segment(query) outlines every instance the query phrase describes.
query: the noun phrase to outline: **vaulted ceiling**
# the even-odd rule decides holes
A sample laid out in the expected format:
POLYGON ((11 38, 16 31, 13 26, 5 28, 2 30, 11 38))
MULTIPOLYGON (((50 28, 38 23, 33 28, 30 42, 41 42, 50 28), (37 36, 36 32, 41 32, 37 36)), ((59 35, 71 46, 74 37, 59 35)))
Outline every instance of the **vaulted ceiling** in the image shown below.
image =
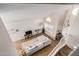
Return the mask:
POLYGON ((14 18, 15 21, 17 17, 17 20, 23 18, 23 17, 27 19, 39 19, 47 16, 51 14, 52 13, 60 11, 63 9, 66 9, 71 7, 71 5, 55 4, 0 4, 0 15, 3 16, 1 15, 5 16, 6 14, 7 18, 9 17, 10 18, 14 18))

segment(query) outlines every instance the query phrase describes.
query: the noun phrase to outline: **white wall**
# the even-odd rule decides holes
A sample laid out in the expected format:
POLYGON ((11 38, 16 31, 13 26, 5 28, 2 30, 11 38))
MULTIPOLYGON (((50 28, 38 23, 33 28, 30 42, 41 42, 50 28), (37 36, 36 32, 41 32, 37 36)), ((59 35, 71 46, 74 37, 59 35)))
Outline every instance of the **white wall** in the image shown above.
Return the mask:
MULTIPOLYGON (((67 6, 64 7, 63 5, 63 8, 59 8, 59 9, 53 12, 52 11, 52 15, 51 13, 48 17, 50 17, 51 21, 51 23, 47 23, 47 22, 44 23, 50 25, 46 28, 44 29, 46 30, 45 33, 49 35, 51 38, 55 39, 57 32, 58 31, 62 32, 60 31, 62 31, 64 22, 67 15, 67 11, 71 9, 72 7, 73 6, 65 7, 67 6)), ((45 18, 45 20, 46 20, 46 19, 45 18)))
POLYGON ((72 16, 75 17, 72 23, 71 24, 71 28, 70 26, 71 32, 70 33, 75 36, 79 37, 79 13, 78 11, 78 15, 74 16, 76 15, 72 16))
POLYGON ((72 49, 76 46, 79 46, 79 9, 78 12, 75 16, 73 13, 72 13, 75 8, 79 8, 79 6, 75 7, 77 6, 73 6, 73 10, 71 12, 69 20, 70 26, 69 27, 69 31, 68 32, 71 37, 67 42, 69 47, 73 48, 72 49))
POLYGON ((13 45, 11 40, 8 34, 7 30, 6 30, 1 18, 0 19, 0 56, 12 56, 16 55, 16 51, 14 46, 13 45))
MULTIPOLYGON (((20 39, 23 39, 24 37, 25 31, 31 30, 35 31, 34 30, 39 28, 40 27, 40 23, 44 22, 43 21, 42 19, 27 19, 25 12, 24 14, 19 11, 20 12, 17 11, 13 13, 14 12, 12 12, 1 14, 2 20, 3 20, 6 27, 9 33, 11 38, 12 38, 12 41, 16 41, 20 39), (16 32, 16 29, 20 30, 18 31, 20 32, 16 32), (16 15, 16 13, 17 13, 17 14, 16 15)), ((22 9, 22 11, 23 11, 23 10, 22 9)))
MULTIPOLYGON (((26 19, 22 20, 16 21, 18 20, 14 21, 13 21, 6 23, 5 24, 7 29, 13 41, 20 40, 18 39, 23 39, 24 37, 25 31, 31 30, 34 31, 36 29, 40 28, 40 23, 42 23, 42 20, 40 19, 35 20, 37 19, 34 20, 24 20, 26 19), (16 32, 16 30, 17 29, 20 31, 16 32), (6 26, 6 24, 7 24, 7 25, 6 26)), ((6 17, 2 17, 2 19, 6 19, 6 17)), ((8 17, 8 19, 9 19, 9 18, 8 17)))
MULTIPOLYGON (((79 9, 78 10, 77 14, 75 11, 76 15, 75 15, 72 13, 71 14, 69 21, 70 23, 70 34, 72 34, 74 36, 78 37, 79 35, 79 9)), ((75 5, 74 4, 72 12, 74 10, 79 7, 79 5, 75 5)))

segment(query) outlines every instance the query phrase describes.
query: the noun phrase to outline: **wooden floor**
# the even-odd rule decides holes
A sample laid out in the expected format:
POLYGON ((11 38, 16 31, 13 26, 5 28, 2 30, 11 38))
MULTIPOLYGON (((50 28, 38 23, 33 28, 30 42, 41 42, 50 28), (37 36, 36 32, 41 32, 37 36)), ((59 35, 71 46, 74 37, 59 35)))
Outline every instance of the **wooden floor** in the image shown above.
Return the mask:
POLYGON ((57 44, 58 44, 59 40, 54 40, 50 38, 50 37, 45 34, 41 33, 41 34, 36 35, 30 38, 26 39, 19 40, 15 42, 15 46, 18 54, 20 55, 24 55, 25 56, 26 55, 24 51, 21 47, 21 45, 22 43, 32 39, 37 37, 41 35, 45 35, 46 36, 50 39, 52 40, 52 41, 51 45, 47 46, 40 50, 31 55, 32 56, 47 56, 57 44))
POLYGON ((55 40, 51 39, 50 37, 45 34, 43 35, 47 36, 49 39, 53 40, 52 41, 51 45, 47 46, 33 54, 31 55, 34 56, 48 56, 48 55, 54 48, 57 44, 58 44, 59 40, 55 40))
POLYGON ((56 56, 68 56, 68 54, 73 50, 66 45, 64 47, 60 49, 58 53, 57 52, 56 56))
MULTIPOLYGON (((57 47, 56 46, 59 42, 61 40, 55 40, 51 39, 48 35, 41 33, 42 34, 38 34, 32 37, 27 39, 23 39, 15 42, 15 45, 18 55, 26 56, 26 54, 22 48, 21 49, 21 44, 29 40, 33 40, 32 39, 37 37, 41 35, 45 35, 47 37, 52 40, 52 43, 48 46, 45 47, 31 55, 32 56, 46 56, 55 48, 53 47, 57 47)), ((67 55, 67 53, 71 51, 71 49, 70 48, 66 46, 66 47, 63 48, 65 49, 61 49, 56 55, 57 56, 61 56, 65 55, 65 53, 62 52, 65 51, 66 53, 67 55)))

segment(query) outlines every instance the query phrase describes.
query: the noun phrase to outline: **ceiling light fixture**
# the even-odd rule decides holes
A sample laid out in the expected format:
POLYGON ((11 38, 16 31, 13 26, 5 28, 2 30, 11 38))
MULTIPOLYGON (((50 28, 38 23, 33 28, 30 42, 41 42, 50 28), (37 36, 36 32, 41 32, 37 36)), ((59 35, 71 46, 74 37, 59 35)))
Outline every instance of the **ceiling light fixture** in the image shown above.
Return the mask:
POLYGON ((77 15, 79 8, 75 8, 72 12, 73 15, 77 15))
POLYGON ((48 22, 51 22, 51 19, 49 17, 45 20, 48 22))

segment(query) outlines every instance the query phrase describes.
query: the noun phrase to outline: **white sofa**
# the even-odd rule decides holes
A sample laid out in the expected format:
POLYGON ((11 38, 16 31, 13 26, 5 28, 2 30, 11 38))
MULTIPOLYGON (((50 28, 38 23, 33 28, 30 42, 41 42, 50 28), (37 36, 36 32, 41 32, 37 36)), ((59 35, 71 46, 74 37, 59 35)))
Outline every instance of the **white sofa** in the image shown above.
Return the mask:
POLYGON ((22 47, 25 51, 27 55, 30 55, 37 51, 50 44, 51 44, 51 40, 45 36, 43 35, 42 35, 38 37, 28 41, 23 43, 22 46, 22 47))

